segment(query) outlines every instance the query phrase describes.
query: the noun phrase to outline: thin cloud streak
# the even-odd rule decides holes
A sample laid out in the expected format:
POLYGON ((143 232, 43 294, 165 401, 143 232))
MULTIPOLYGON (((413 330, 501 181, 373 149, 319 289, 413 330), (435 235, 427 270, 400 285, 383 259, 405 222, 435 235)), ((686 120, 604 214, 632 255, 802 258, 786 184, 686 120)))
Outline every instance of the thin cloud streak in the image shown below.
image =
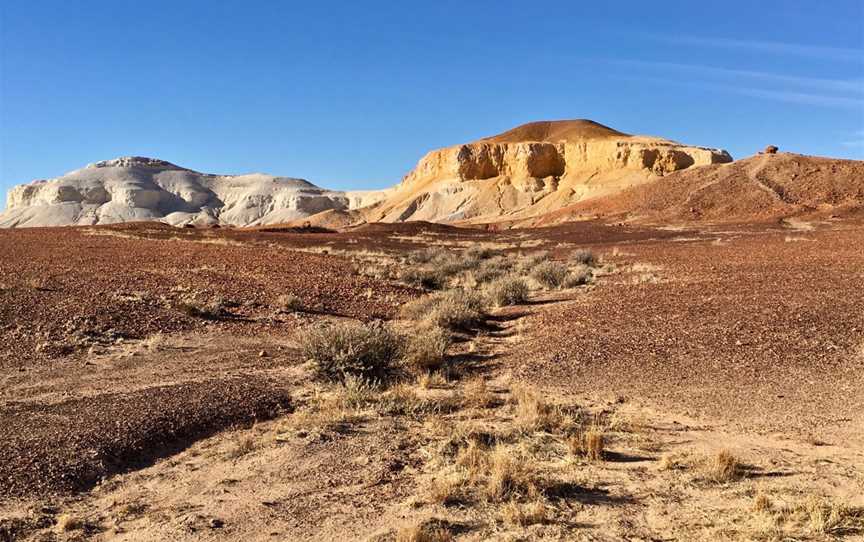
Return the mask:
POLYGON ((720 38, 707 38, 692 36, 653 36, 658 40, 676 44, 732 49, 739 49, 785 55, 848 61, 864 64, 864 50, 860 49, 798 44, 779 42, 743 40, 720 38))
POLYGON ((823 107, 851 108, 864 113, 864 98, 854 98, 799 92, 780 91, 760 88, 701 82, 674 80, 659 77, 645 76, 622 75, 617 77, 621 79, 687 87, 726 92, 757 98, 789 103, 793 103, 823 107))
POLYGON ((864 80, 829 79, 789 75, 750 70, 733 69, 699 65, 684 64, 668 62, 655 62, 631 60, 610 60, 609 63, 627 66, 677 71, 710 76, 759 79, 765 81, 788 84, 830 91, 864 94, 864 80))

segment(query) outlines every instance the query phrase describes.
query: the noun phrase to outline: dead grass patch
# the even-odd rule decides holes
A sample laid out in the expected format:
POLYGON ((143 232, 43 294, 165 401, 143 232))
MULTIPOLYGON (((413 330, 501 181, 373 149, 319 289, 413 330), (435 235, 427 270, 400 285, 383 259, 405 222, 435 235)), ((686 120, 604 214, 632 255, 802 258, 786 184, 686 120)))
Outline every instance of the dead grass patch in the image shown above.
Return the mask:
POLYGON ((516 403, 514 411, 514 425, 524 431, 570 432, 577 427, 577 421, 572 414, 560 406, 547 402, 537 390, 530 386, 516 386, 511 390, 516 403))
POLYGON ((72 531, 82 529, 84 526, 84 521, 80 518, 70 513, 65 513, 58 516, 55 525, 55 530, 61 533, 71 532, 72 531))
POLYGON ((301 298, 293 294, 283 294, 278 297, 276 301, 277 307, 281 310, 287 312, 295 312, 303 310, 304 304, 301 298))
POLYGON ((499 402, 495 393, 490 390, 485 379, 481 376, 468 380, 464 385, 462 391, 462 396, 463 406, 470 408, 487 408, 496 406, 499 402))
POLYGON ((745 471, 744 466, 739 459, 728 450, 722 450, 714 455, 704 459, 699 464, 699 471, 702 479, 717 483, 727 483, 739 479, 745 475, 745 471))
POLYGON ((508 525, 522 527, 538 524, 547 523, 549 516, 549 511, 546 503, 541 499, 536 499, 522 505, 519 501, 512 500, 502 507, 500 514, 502 521, 508 525))
POLYGON ((445 329, 427 323, 412 330, 411 334, 407 337, 403 359, 409 370, 416 374, 426 374, 441 367, 444 362, 447 349, 450 345, 451 341, 450 333, 445 329))
POLYGON ((250 436, 245 436, 236 438, 228 454, 229 458, 234 459, 238 459, 250 453, 255 450, 257 446, 255 440, 250 436))
POLYGON ((523 454, 515 450, 499 445, 490 451, 489 469, 485 483, 481 490, 481 495, 490 501, 499 502, 506 500, 530 497, 535 498, 539 495, 538 475, 534 468, 532 461, 523 454))
POLYGON ((864 534, 864 508, 850 506, 842 502, 814 496, 802 501, 789 504, 771 503, 764 495, 760 495, 754 503, 753 510, 756 515, 756 531, 761 535, 766 535, 774 539, 798 539, 815 535, 824 535, 830 537, 843 537, 864 534))
POLYGON ((399 530, 396 536, 396 542, 449 542, 455 539, 448 523, 442 520, 432 518, 424 521, 414 526, 404 528, 399 530))
POLYGON ((577 433, 569 438, 567 442, 571 454, 578 457, 583 457, 591 461, 601 461, 604 457, 606 438, 601 428, 593 426, 588 429, 577 433))

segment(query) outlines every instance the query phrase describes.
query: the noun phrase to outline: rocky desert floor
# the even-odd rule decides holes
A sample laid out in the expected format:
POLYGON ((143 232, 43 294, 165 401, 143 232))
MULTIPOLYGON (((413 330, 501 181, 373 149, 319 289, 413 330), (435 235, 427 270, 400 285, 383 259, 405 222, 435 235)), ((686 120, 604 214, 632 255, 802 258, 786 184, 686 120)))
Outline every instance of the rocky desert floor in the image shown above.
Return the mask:
POLYGON ((417 223, 369 225, 340 233, 277 227, 256 230, 175 228, 158 224, 1 230, 0 243, 0 540, 731 540, 862 540, 864 530, 864 221, 826 220, 675 228, 581 222, 540 229, 493 231, 417 223), (409 353, 425 348, 421 363, 406 353, 385 378, 324 380, 309 356, 309 336, 340 326, 380 330, 380 320, 409 353), (484 300, 476 318, 461 325, 441 324, 441 306, 484 300), (512 299, 495 298, 504 276, 526 288, 512 299), (433 338, 442 349, 437 359, 427 353, 433 338))

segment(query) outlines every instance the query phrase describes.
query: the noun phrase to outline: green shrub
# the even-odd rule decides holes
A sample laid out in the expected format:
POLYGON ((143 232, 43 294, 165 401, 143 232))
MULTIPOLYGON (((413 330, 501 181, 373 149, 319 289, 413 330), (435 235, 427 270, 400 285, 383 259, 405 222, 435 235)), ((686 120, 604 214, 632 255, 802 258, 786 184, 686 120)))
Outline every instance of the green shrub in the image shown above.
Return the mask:
POLYGON ((494 305, 500 307, 524 303, 527 299, 529 288, 525 280, 519 277, 508 276, 496 280, 490 284, 488 290, 490 299, 494 305))
POLYGON ((542 285, 547 288, 558 288, 563 284, 569 273, 567 266, 559 262, 548 261, 536 266, 530 274, 535 279, 542 285))
POLYGON ((328 325, 318 325, 300 337, 301 348, 304 355, 313 362, 316 374, 321 378, 332 381, 343 381, 348 376, 357 377, 368 381, 388 379, 402 351, 402 339, 388 327, 378 322, 368 324, 352 323, 340 323, 328 325))

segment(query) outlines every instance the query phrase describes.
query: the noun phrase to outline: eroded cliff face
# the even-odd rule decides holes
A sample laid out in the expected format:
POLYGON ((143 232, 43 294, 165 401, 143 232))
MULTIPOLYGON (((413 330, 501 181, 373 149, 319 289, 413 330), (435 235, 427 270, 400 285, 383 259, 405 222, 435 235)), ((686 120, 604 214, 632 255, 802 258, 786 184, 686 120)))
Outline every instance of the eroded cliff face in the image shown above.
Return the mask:
MULTIPOLYGON (((567 125, 566 141, 511 141, 520 133, 518 128, 502 136, 432 151, 425 155, 388 198, 371 213, 373 219, 388 221, 423 220, 451 222, 466 221, 493 221, 498 217, 544 213, 587 198, 610 194, 685 168, 733 161, 731 156, 724 150, 688 146, 657 138, 625 135, 590 122, 591 137, 583 137, 567 125), (596 134, 596 126, 609 131, 596 134)), ((537 129, 520 132, 535 136, 537 129)))
POLYGON ((587 141, 579 143, 554 143, 533 142, 511 143, 479 143, 465 144, 433 151, 424 156, 415 168, 403 180, 402 185, 409 185, 430 178, 469 180, 489 179, 496 177, 530 177, 534 178, 561 177, 581 171, 646 170, 657 175, 662 175, 692 166, 729 162, 733 160, 726 151, 702 148, 681 146, 669 143, 652 142, 648 140, 643 142, 615 141, 587 141))

